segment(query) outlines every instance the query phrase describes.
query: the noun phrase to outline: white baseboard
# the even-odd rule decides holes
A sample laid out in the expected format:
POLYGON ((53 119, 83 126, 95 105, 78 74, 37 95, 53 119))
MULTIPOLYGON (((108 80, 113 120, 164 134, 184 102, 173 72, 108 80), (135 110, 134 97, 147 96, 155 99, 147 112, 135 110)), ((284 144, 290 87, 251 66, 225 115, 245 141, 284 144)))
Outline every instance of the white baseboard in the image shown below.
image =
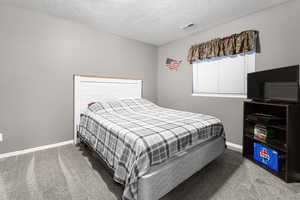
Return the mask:
POLYGON ((242 152, 242 145, 240 145, 226 141, 226 146, 227 144, 228 149, 240 152, 242 152))
POLYGON ((13 157, 11 156, 16 156, 20 155, 34 152, 48 149, 57 147, 66 145, 71 144, 75 143, 74 142, 73 140, 68 140, 70 141, 66 141, 58 143, 47 145, 42 146, 28 149, 12 152, 1 154, 0 155, 0 159, 2 158, 13 157))
MULTIPOLYGON (((34 152, 48 149, 53 148, 70 144, 72 144, 75 142, 72 140, 68 140, 70 141, 66 141, 58 143, 47 145, 42 146, 28 149, 12 152, 1 154, 0 155, 0 159, 3 158, 11 157, 34 152)), ((226 144, 228 148, 229 149, 240 152, 242 152, 242 146, 237 144, 236 144, 226 141, 226 144)))

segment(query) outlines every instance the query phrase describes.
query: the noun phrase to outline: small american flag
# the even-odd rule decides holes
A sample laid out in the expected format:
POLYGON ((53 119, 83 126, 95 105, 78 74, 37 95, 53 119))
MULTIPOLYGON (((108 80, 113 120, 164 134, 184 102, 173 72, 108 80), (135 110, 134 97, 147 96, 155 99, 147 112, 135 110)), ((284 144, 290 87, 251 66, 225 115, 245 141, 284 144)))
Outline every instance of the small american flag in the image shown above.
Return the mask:
POLYGON ((179 68, 182 61, 178 61, 170 58, 167 58, 166 61, 166 67, 170 70, 177 70, 179 68))

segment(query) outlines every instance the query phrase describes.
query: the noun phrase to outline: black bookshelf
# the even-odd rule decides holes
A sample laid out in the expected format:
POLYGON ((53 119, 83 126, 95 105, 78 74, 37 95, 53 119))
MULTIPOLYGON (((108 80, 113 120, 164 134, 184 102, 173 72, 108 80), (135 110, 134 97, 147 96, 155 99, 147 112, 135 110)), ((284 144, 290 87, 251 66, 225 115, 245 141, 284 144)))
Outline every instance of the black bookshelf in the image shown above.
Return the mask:
POLYGON ((269 103, 253 101, 244 101, 244 119, 243 142, 243 156, 271 173, 276 176, 287 182, 300 182, 300 158, 299 160, 300 152, 300 104, 269 103), (254 160, 253 158, 254 146, 254 142, 260 143, 273 149, 281 153, 282 161, 282 166, 281 171, 277 172, 254 160), (254 126, 257 124, 262 124, 274 130, 275 138, 263 140, 258 138, 254 137, 254 126), (250 119, 248 116, 255 113, 271 115, 283 118, 282 122, 277 124, 275 123, 270 124, 263 121, 250 119))

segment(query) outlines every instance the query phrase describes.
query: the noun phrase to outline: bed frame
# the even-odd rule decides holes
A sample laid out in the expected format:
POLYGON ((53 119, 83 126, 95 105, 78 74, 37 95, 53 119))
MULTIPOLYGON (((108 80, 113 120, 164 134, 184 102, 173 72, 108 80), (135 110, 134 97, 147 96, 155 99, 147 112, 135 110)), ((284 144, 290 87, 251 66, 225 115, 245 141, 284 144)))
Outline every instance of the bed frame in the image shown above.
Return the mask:
MULTIPOLYGON (((225 151, 225 142, 223 138, 217 137, 196 146, 183 152, 179 155, 166 163, 159 165, 150 168, 149 172, 141 177, 138 184, 138 200, 158 200, 188 178, 201 169, 213 160, 220 156, 225 151)), ((129 79, 110 77, 91 76, 81 75, 74 75, 74 143, 76 144, 78 140, 77 132, 80 120, 80 113, 86 109, 89 103, 105 99, 120 98, 141 98, 143 85, 142 80, 134 79, 129 79)))

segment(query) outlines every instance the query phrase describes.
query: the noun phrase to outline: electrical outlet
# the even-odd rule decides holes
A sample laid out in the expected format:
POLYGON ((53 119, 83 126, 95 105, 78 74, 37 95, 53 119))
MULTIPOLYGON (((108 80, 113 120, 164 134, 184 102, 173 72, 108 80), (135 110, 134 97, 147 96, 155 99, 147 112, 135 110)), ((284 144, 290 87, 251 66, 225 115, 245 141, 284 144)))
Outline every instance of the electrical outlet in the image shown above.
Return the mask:
POLYGON ((4 134, 0 133, 0 142, 4 141, 3 140, 3 135, 4 134))

